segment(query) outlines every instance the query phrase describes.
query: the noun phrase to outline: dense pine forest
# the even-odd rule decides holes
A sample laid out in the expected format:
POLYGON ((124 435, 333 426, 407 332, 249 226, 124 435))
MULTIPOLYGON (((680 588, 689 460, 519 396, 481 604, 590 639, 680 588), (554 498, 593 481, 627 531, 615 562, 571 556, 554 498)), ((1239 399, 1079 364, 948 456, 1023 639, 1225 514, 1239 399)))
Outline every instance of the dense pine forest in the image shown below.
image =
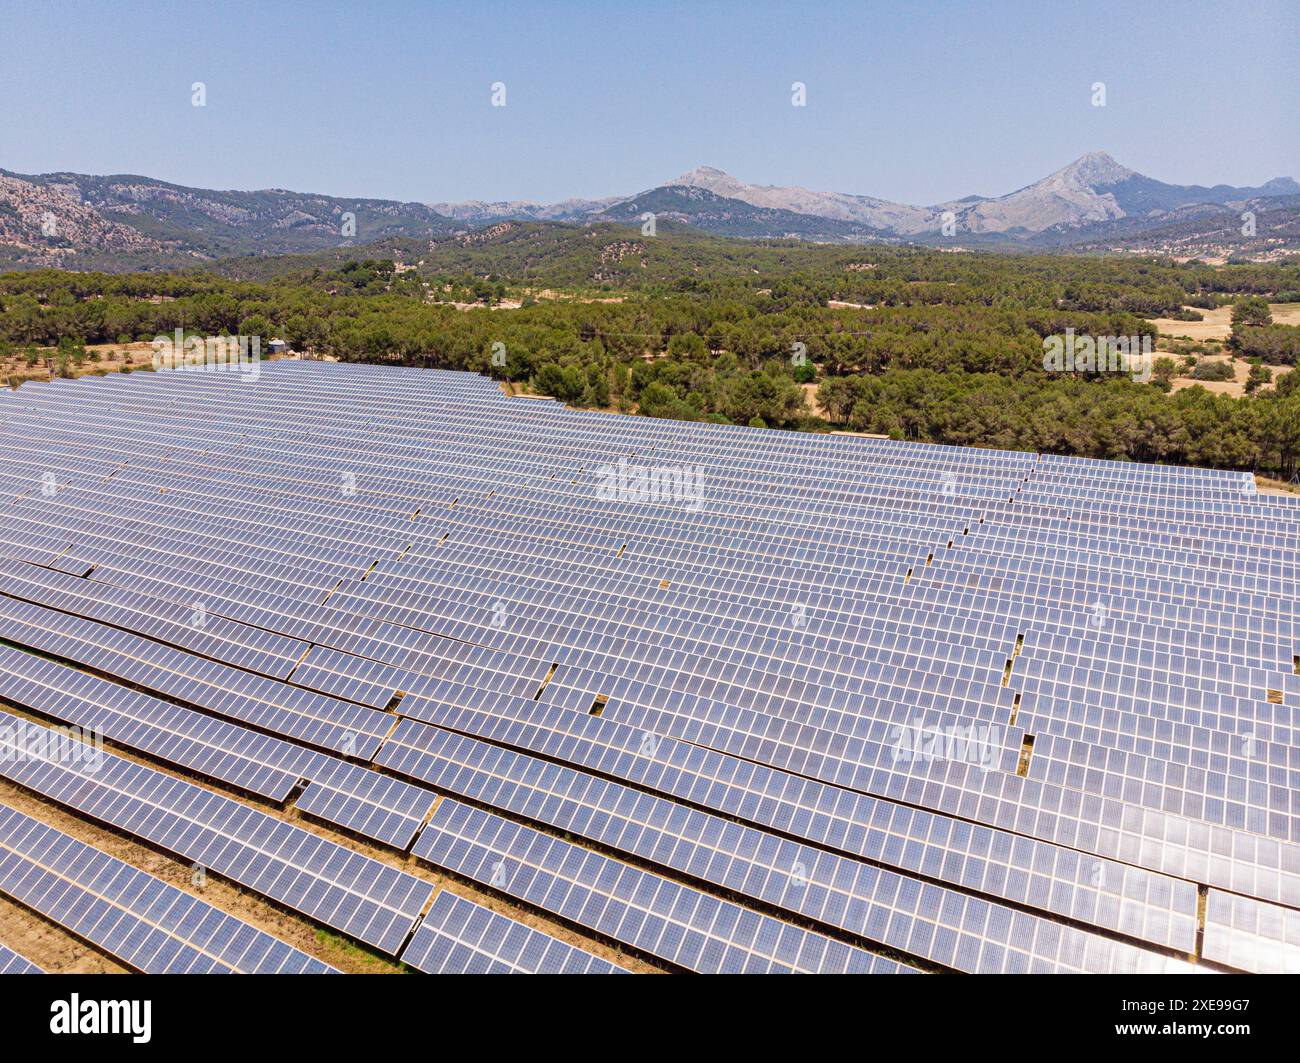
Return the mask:
MULTIPOLYGON (((1271 320, 1269 305, 1300 302, 1300 265, 1179 263, 1126 256, 1029 255, 725 240, 662 224, 653 238, 634 228, 510 223, 430 242, 401 240, 304 256, 231 260, 205 272, 113 274, 41 271, 0 275, 0 360, 12 368, 74 373, 90 348, 146 342, 160 334, 282 336, 295 350, 337 359, 475 370, 575 405, 802 430, 851 429, 915 440, 1248 469, 1290 479, 1300 457, 1300 374, 1281 372, 1300 358, 1300 328, 1271 320), (1113 372, 1045 372, 1044 339, 1066 333, 1156 339, 1155 317, 1185 319, 1233 305, 1233 331, 1220 350, 1250 365, 1251 381, 1242 397, 1171 385, 1176 365, 1189 373, 1201 348, 1164 348, 1148 381, 1113 372)), ((1207 362, 1195 379, 1214 380, 1207 362)))

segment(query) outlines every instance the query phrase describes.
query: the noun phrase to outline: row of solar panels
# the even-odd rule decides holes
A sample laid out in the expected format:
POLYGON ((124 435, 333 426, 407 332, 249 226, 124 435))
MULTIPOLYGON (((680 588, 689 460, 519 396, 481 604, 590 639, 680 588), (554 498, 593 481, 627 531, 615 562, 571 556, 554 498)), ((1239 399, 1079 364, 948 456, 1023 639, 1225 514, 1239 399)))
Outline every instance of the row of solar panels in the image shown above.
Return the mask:
MULTIPOLYGON (((413 967, 442 970, 452 959, 430 959, 436 939, 453 944, 438 918, 405 949, 401 947, 433 889, 419 879, 348 851, 245 806, 234 816, 218 817, 213 808, 230 800, 101 751, 91 761, 74 767, 34 737, 35 727, 5 713, 4 757, 0 758, 0 774, 54 800, 144 838, 269 897, 394 955, 414 950, 413 967), (144 797, 159 823, 147 823, 132 799, 144 797), (223 846, 219 849, 205 836, 222 817, 223 846)), ((610 900, 601 888, 612 867, 637 884, 645 907, 632 906, 636 926, 612 919, 612 910, 595 917, 544 890, 537 905, 583 926, 593 922, 606 936, 692 970, 895 970, 899 964, 731 904, 713 908, 710 897, 590 852, 591 901, 610 900), (699 942, 718 942, 727 927, 727 948, 690 949, 699 942), (786 962, 785 952, 794 947, 798 960, 786 962)), ((103 931, 101 909, 67 893, 68 881, 80 875, 95 886, 85 894, 100 900, 108 879, 129 878, 132 870, 118 861, 110 871, 98 866, 112 859, 66 837, 14 812, 0 827, 7 845, 30 859, 0 866, 0 890, 65 924, 68 928, 142 970, 215 970, 225 939, 244 927, 218 924, 195 948, 195 956, 176 957, 179 943, 166 916, 152 941, 139 942, 139 929, 117 919, 103 931), (50 893, 72 910, 42 907, 42 896, 50 893), (58 879, 35 881, 30 864, 58 879), (116 934, 125 935, 139 951, 129 951, 116 934)), ((129 902, 146 913, 160 907, 188 924, 195 899, 138 872, 121 886, 129 902), (160 903, 154 894, 165 889, 174 891, 160 903)), ((533 934, 520 947, 531 953, 554 953, 544 963, 570 970, 579 958, 595 970, 601 966, 594 958, 557 948, 533 934)), ((451 858, 439 859, 424 842, 417 853, 443 869, 456 870, 451 858)), ((249 944, 239 937, 231 947, 242 957, 249 944)), ((554 839, 557 856, 577 848, 554 839)), ((281 969, 261 964, 231 969, 281 969)), ((504 886, 489 875, 484 885, 504 886)), ((287 970, 291 959, 277 958, 287 970)))
POLYGON ((842 451, 841 449, 841 453, 842 455, 842 451))
MULTIPOLYGON (((1279 685, 1284 691, 1290 688, 1287 684, 1279 681, 1279 685)), ((1265 678, 1267 682, 1267 677, 1265 677, 1265 678)))
MULTIPOLYGON (((1114 477, 1141 478, 1145 481, 1166 480, 1181 483, 1196 481, 1229 483, 1234 488, 1241 478, 1213 470, 1187 469, 1172 470, 1155 467, 1120 467, 1114 464, 1064 457, 1045 456, 1043 460, 1068 470, 1072 477, 1084 472, 1114 477)), ((407 386, 420 387, 421 394, 452 394, 462 403, 468 398, 505 407, 493 383, 466 378, 454 381, 449 374, 426 374, 424 381, 414 382, 410 374, 405 374, 407 386), (433 382, 435 387, 422 386, 433 382)), ((403 372, 373 367, 331 366, 331 383, 340 383, 349 378, 373 392, 378 378, 390 384, 403 380, 403 372)), ((273 367, 279 378, 320 387, 324 381, 316 366, 277 366, 273 367)), ((960 448, 932 448, 946 455, 962 457, 967 460, 1024 460, 1024 455, 996 455, 986 451, 974 452, 960 448)), ((868 441, 860 445, 867 450, 890 447, 888 443, 868 441)), ((821 453, 838 457, 836 449, 821 446, 821 453)), ((799 441, 812 448, 823 441, 799 441)), ((550 412, 569 413, 550 406, 550 412)), ((341 399, 347 389, 336 389, 341 399)), ((530 409, 529 416, 536 416, 536 409, 530 409)), ((745 434, 748 439, 758 438, 751 434, 745 434)), ((731 430, 741 435, 745 430, 731 430)), ((725 435, 724 430, 713 435, 725 435)))
POLYGON ((145 972, 198 973, 325 973, 332 968, 210 905, 192 895, 14 809, 0 805, 0 893, 59 924, 134 969, 145 972))
POLYGON ((11 974, 26 974, 45 973, 38 966, 20 954, 0 943, 0 975, 11 974))

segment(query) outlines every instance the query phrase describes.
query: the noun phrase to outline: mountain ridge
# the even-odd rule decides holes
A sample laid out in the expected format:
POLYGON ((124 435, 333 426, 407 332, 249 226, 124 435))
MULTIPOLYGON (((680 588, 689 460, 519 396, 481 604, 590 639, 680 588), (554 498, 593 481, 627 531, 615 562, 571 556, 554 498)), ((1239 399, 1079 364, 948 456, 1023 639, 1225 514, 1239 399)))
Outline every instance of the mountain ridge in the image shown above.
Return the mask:
MULTIPOLYGON (((26 175, 0 170, 0 267, 169 268, 228 257, 298 254, 396 239, 430 239, 509 221, 588 225, 601 222, 639 224, 646 213, 718 236, 752 239, 794 239, 818 242, 942 244, 965 240, 973 246, 1059 247, 1106 240, 1122 243, 1143 232, 1187 224, 1203 213, 1300 194, 1300 183, 1282 176, 1255 187, 1166 184, 1122 165, 1105 152, 1092 151, 1035 182, 1000 196, 971 195, 935 205, 917 206, 854 193, 823 192, 802 187, 749 184, 714 166, 699 166, 637 195, 570 199, 550 204, 527 200, 426 203, 340 197, 275 188, 247 191, 194 188, 133 174, 95 176, 66 172, 26 175)), ((1228 232, 1224 220, 1216 217, 1214 232, 1228 232)))
MULTIPOLYGON (((1300 185, 1290 177, 1277 177, 1258 187, 1175 185, 1153 179, 1123 165, 1104 151, 1090 151, 1040 180, 999 196, 970 195, 938 204, 914 205, 856 193, 818 191, 799 186, 749 184, 719 168, 703 164, 634 196, 564 202, 550 206, 527 201, 486 204, 476 201, 435 204, 436 208, 450 216, 485 222, 505 220, 545 220, 578 221, 626 214, 621 205, 663 194, 666 189, 695 188, 765 211, 784 211, 862 227, 861 236, 871 239, 887 236, 924 241, 951 235, 1000 236, 1023 241, 1045 233, 1054 240, 1062 231, 1100 226, 1141 214, 1146 222, 1154 212, 1167 212, 1199 202, 1221 206, 1231 202, 1300 193, 1300 185)), ((747 235, 754 217, 739 210, 745 221, 732 232, 715 220, 720 211, 705 211, 705 217, 721 235, 747 235)), ((829 226, 817 237, 830 240, 845 238, 845 226, 829 226)), ((785 228, 813 232, 817 226, 801 223, 785 228)))
POLYGON ((118 230, 125 229, 139 234, 131 252, 154 255, 162 261, 213 258, 234 254, 279 254, 310 251, 335 246, 347 239, 362 243, 393 236, 432 236, 453 230, 456 223, 426 205, 375 199, 337 197, 273 188, 248 191, 195 188, 134 174, 86 175, 63 171, 28 176, 0 169, 0 247, 61 259, 75 258, 79 253, 122 250, 113 243, 131 242, 118 230), (99 218, 103 236, 91 239, 86 235, 98 227, 86 220, 74 227, 70 223, 90 211, 99 218), (53 232, 45 231, 38 222, 45 214, 53 215, 53 232))

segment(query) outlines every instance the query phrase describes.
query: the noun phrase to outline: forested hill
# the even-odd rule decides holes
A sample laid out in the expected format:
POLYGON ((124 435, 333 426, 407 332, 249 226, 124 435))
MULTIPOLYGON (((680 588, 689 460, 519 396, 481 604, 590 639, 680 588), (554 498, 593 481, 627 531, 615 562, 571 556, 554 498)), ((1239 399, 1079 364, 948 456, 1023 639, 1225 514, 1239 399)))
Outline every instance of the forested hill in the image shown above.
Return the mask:
POLYGON ((956 252, 893 246, 822 245, 792 240, 747 241, 714 236, 662 219, 653 238, 643 234, 640 227, 606 223, 584 227, 553 223, 505 221, 475 233, 443 236, 431 240, 387 239, 359 248, 338 248, 313 254, 260 259, 228 258, 208 267, 209 272, 237 280, 302 282, 334 272, 348 261, 375 259, 394 261, 427 277, 471 278, 483 282, 562 288, 591 294, 641 292, 714 293, 737 290, 757 293, 777 285, 783 293, 803 290, 806 299, 858 302, 1013 302, 1038 306, 1062 304, 1157 313, 1176 310, 1184 298, 1202 291, 1241 292, 1300 290, 1300 265, 1244 263, 1227 267, 1132 256, 1083 256, 975 251, 956 252), (927 284, 960 288, 940 292, 927 284))
POLYGON ((136 175, 97 176, 69 173, 22 175, 0 170, 0 265, 64 265, 82 269, 177 268, 226 255, 267 256, 357 245, 393 236, 426 237, 454 230, 457 224, 423 204, 374 199, 352 199, 277 189, 242 191, 191 188, 136 175))

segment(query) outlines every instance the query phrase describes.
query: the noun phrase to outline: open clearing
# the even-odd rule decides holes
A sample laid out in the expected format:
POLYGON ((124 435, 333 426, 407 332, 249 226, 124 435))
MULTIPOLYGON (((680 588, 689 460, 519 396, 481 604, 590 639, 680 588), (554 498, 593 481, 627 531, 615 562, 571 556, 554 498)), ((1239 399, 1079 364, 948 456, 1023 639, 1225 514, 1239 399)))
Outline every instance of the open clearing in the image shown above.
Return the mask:
MULTIPOLYGON (((1212 393, 1241 397, 1245 394, 1245 384, 1251 367, 1248 362, 1222 355, 1207 355, 1199 357, 1198 362, 1203 363, 1227 362, 1233 367, 1234 379, 1227 381, 1205 381, 1197 380, 1188 375, 1175 378, 1172 386, 1175 391, 1199 385, 1212 393)), ((1273 373, 1273 381, 1265 389, 1275 386, 1277 380, 1286 373, 1292 370, 1292 366, 1269 366, 1273 373)))
MULTIPOLYGON (((112 343, 86 346, 88 357, 83 363, 69 367, 75 376, 81 376, 121 370, 127 364, 133 369, 149 367, 153 365, 154 351, 149 342, 134 342, 129 344, 112 343)), ((35 365, 29 365, 21 352, 15 352, 0 361, 0 379, 12 386, 28 380, 47 380, 57 375, 57 362, 53 373, 47 366, 47 359, 56 360, 54 348, 36 348, 39 358, 35 365)))
MULTIPOLYGON (((1231 306, 1224 306, 1213 310, 1206 310, 1194 307, 1184 308, 1203 316, 1201 321, 1181 321, 1171 318, 1156 318, 1151 321, 1158 329, 1162 337, 1182 338, 1194 340, 1227 339, 1231 332, 1231 306)), ((1300 304, 1294 303, 1269 304, 1274 322, 1278 324, 1300 325, 1300 304)))
MULTIPOLYGON (((129 366, 131 371, 153 371, 155 354, 152 344, 147 342, 135 342, 128 344, 113 344, 86 345, 88 357, 81 363, 67 365, 68 375, 74 378, 122 371, 129 366)), ((46 381, 57 378, 59 374, 55 349, 48 348, 36 348, 40 357, 35 365, 28 365, 25 358, 17 352, 0 361, 0 384, 13 387, 28 381, 46 381)), ((266 362, 294 356, 281 354, 271 355, 263 354, 259 361, 266 362)), ((335 360, 328 357, 321 360, 335 360)))

